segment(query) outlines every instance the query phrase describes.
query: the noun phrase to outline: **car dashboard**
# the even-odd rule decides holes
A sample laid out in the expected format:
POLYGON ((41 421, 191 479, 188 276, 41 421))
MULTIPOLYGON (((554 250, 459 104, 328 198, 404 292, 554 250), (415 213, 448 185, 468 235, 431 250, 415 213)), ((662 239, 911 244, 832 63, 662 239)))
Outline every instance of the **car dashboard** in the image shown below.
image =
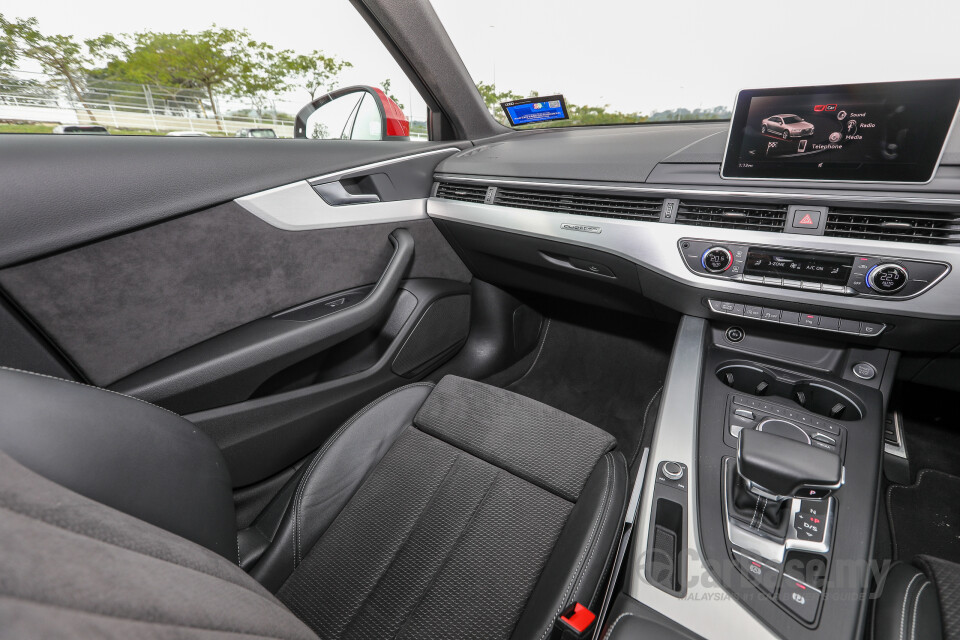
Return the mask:
POLYGON ((754 637, 813 638, 830 628, 832 637, 859 637, 865 625, 881 476, 904 462, 901 436, 885 433, 885 418, 894 376, 948 389, 958 386, 960 367, 953 357, 960 344, 960 141, 948 142, 935 177, 925 184, 725 179, 721 175, 728 123, 678 123, 646 126, 527 131, 491 140, 445 158, 437 167, 426 210, 477 277, 498 284, 653 317, 681 319, 646 465, 641 471, 634 556, 628 570, 626 592, 635 604, 654 610, 703 638, 754 637), (827 489, 812 488, 809 499, 795 498, 775 530, 765 531, 737 509, 743 432, 768 429, 800 442, 791 459, 772 458, 774 467, 802 466, 821 449, 840 461, 842 477, 827 489), (665 548, 676 555, 662 563, 665 548))

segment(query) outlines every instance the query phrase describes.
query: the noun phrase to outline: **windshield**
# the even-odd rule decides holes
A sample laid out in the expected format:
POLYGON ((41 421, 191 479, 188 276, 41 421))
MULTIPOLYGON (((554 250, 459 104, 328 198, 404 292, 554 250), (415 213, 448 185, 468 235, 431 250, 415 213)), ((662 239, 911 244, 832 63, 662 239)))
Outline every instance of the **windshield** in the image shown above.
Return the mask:
POLYGON ((544 5, 503 0, 478 3, 455 0, 431 0, 492 114, 506 124, 499 102, 525 97, 564 94, 571 119, 520 128, 729 118, 737 92, 741 89, 960 77, 960 58, 955 51, 956 5, 926 0, 907 3, 857 0, 837 5, 809 4, 799 11, 760 1, 668 3, 554 0, 544 5))

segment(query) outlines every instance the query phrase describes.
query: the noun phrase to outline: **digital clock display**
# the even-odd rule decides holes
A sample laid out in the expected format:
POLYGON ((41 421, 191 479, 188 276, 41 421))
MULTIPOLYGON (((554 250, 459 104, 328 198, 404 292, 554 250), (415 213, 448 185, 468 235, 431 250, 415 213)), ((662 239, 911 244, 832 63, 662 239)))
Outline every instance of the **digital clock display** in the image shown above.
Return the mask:
POLYGON ((749 249, 747 255, 744 273, 750 275, 766 276, 839 285, 846 285, 851 272, 853 257, 836 256, 785 251, 749 249))

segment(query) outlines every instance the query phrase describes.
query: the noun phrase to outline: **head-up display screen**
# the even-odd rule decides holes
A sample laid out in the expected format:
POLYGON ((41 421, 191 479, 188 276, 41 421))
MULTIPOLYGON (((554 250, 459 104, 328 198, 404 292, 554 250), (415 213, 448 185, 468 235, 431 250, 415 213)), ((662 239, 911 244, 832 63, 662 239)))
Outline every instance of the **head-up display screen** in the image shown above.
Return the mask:
POLYGON ((933 178, 960 101, 960 79, 742 91, 738 96, 721 173, 723 178, 829 180, 891 182, 927 182, 933 178))
POLYGON ((568 115, 563 95, 554 95, 517 100, 501 103, 502 108, 512 126, 567 119, 568 115))

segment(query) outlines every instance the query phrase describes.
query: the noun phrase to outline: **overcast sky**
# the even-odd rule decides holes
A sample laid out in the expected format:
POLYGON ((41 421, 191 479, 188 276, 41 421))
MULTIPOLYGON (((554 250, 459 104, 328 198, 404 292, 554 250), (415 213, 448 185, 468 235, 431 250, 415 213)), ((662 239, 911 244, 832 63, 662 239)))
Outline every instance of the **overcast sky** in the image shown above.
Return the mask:
MULTIPOLYGON (((956 49, 960 4, 943 0, 808 1, 720 1, 668 2, 557 0, 534 2, 519 0, 432 0, 473 77, 518 92, 563 93, 571 103, 606 104, 623 111, 731 105, 737 90, 746 88, 960 76, 960 57, 956 49)), ((397 96, 421 119, 425 109, 392 59, 347 0, 276 2, 241 0, 164 0, 158 3, 134 3, 129 0, 45 1, 11 0, 1 10, 8 16, 36 16, 44 32, 67 33, 82 38, 141 30, 197 30, 213 24, 248 29, 258 38, 302 53, 317 48, 350 60, 355 67, 342 77, 342 84, 374 84, 391 77, 397 96)))

